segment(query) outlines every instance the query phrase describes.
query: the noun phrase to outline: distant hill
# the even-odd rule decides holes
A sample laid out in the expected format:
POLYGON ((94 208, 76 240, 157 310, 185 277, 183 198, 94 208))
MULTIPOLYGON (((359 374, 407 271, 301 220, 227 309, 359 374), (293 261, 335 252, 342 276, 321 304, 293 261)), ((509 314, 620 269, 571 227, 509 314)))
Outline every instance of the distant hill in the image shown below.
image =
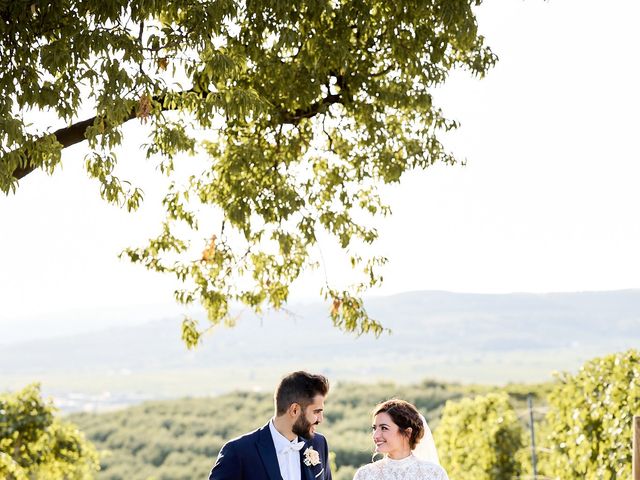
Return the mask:
POLYGON ((284 372, 300 368, 322 371, 335 380, 364 380, 391 379, 401 382, 413 382, 427 377, 453 381, 494 383, 547 381, 554 370, 572 370, 593 356, 634 347, 640 344, 640 290, 606 292, 488 295, 439 292, 413 292, 369 299, 367 305, 370 313, 392 331, 392 335, 355 337, 336 331, 328 318, 326 305, 315 303, 291 305, 288 312, 270 313, 261 318, 244 314, 233 329, 217 328, 196 351, 187 351, 179 339, 180 318, 176 317, 71 336, 3 345, 0 349, 0 389, 15 389, 32 380, 42 380, 44 391, 64 399, 64 409, 92 408, 92 404, 128 404, 144 399, 216 394, 238 388, 268 391, 284 372))

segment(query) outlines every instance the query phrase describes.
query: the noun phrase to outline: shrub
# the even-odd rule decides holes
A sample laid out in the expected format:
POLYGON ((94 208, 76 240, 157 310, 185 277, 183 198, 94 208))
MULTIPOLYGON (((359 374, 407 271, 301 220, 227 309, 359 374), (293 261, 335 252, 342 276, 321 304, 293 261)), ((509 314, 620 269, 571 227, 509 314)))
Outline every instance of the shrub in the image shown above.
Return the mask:
POLYGON ((33 384, 16 393, 0 395, 0 478, 15 480, 38 478, 45 478, 49 480, 79 480, 92 477, 98 469, 98 457, 93 445, 89 443, 73 424, 59 420, 55 415, 56 411, 50 402, 41 397, 39 385, 33 384))
POLYGON ((447 471, 451 480, 461 480, 471 478, 478 480, 495 480, 510 479, 519 474, 521 468, 515 454, 523 447, 522 437, 523 429, 506 393, 491 393, 484 396, 478 396, 473 399, 466 398, 458 401, 448 401, 444 408, 442 418, 435 433, 435 437, 442 465, 447 471))
POLYGON ((541 458, 541 468, 546 475, 562 478, 583 478, 587 480, 631 479, 632 451, 631 445, 633 416, 640 413, 640 354, 635 349, 625 352, 594 359, 587 362, 576 375, 564 374, 559 377, 559 383, 549 396, 550 409, 545 420, 549 431, 547 442, 549 453, 541 458))

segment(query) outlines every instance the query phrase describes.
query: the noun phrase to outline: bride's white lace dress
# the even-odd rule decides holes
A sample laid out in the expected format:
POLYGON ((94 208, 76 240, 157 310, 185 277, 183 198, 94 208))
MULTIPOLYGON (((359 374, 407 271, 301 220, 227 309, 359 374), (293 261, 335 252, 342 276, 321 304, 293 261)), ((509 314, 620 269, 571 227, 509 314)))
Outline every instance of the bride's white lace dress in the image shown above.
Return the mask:
POLYGON ((405 458, 396 460, 386 457, 381 460, 364 466, 359 469, 354 476, 354 480, 448 480, 448 476, 442 467, 435 463, 417 459, 413 454, 405 458))

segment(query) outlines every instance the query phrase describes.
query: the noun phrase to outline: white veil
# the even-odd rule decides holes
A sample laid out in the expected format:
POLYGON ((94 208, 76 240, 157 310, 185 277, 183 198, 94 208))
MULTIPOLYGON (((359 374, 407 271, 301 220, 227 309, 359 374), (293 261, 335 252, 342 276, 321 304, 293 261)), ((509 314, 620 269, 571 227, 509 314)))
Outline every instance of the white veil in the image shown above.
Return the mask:
POLYGON ((432 433, 424 416, 420 413, 420 417, 423 423, 424 429, 424 435, 420 442, 418 443, 413 451, 414 456, 421 460, 425 460, 439 465, 439 460, 435 443, 432 433))

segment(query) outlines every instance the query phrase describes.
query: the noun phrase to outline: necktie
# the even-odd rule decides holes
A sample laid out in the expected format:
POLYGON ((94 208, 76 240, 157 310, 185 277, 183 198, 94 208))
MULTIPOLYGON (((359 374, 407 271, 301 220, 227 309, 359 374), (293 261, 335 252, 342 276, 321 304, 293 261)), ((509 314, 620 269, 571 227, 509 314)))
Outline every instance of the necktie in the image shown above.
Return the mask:
POLYGON ((301 450, 304 447, 305 443, 304 441, 300 441, 298 442, 295 441, 291 442, 285 447, 281 453, 285 453, 288 451, 292 450, 297 452, 301 450))

